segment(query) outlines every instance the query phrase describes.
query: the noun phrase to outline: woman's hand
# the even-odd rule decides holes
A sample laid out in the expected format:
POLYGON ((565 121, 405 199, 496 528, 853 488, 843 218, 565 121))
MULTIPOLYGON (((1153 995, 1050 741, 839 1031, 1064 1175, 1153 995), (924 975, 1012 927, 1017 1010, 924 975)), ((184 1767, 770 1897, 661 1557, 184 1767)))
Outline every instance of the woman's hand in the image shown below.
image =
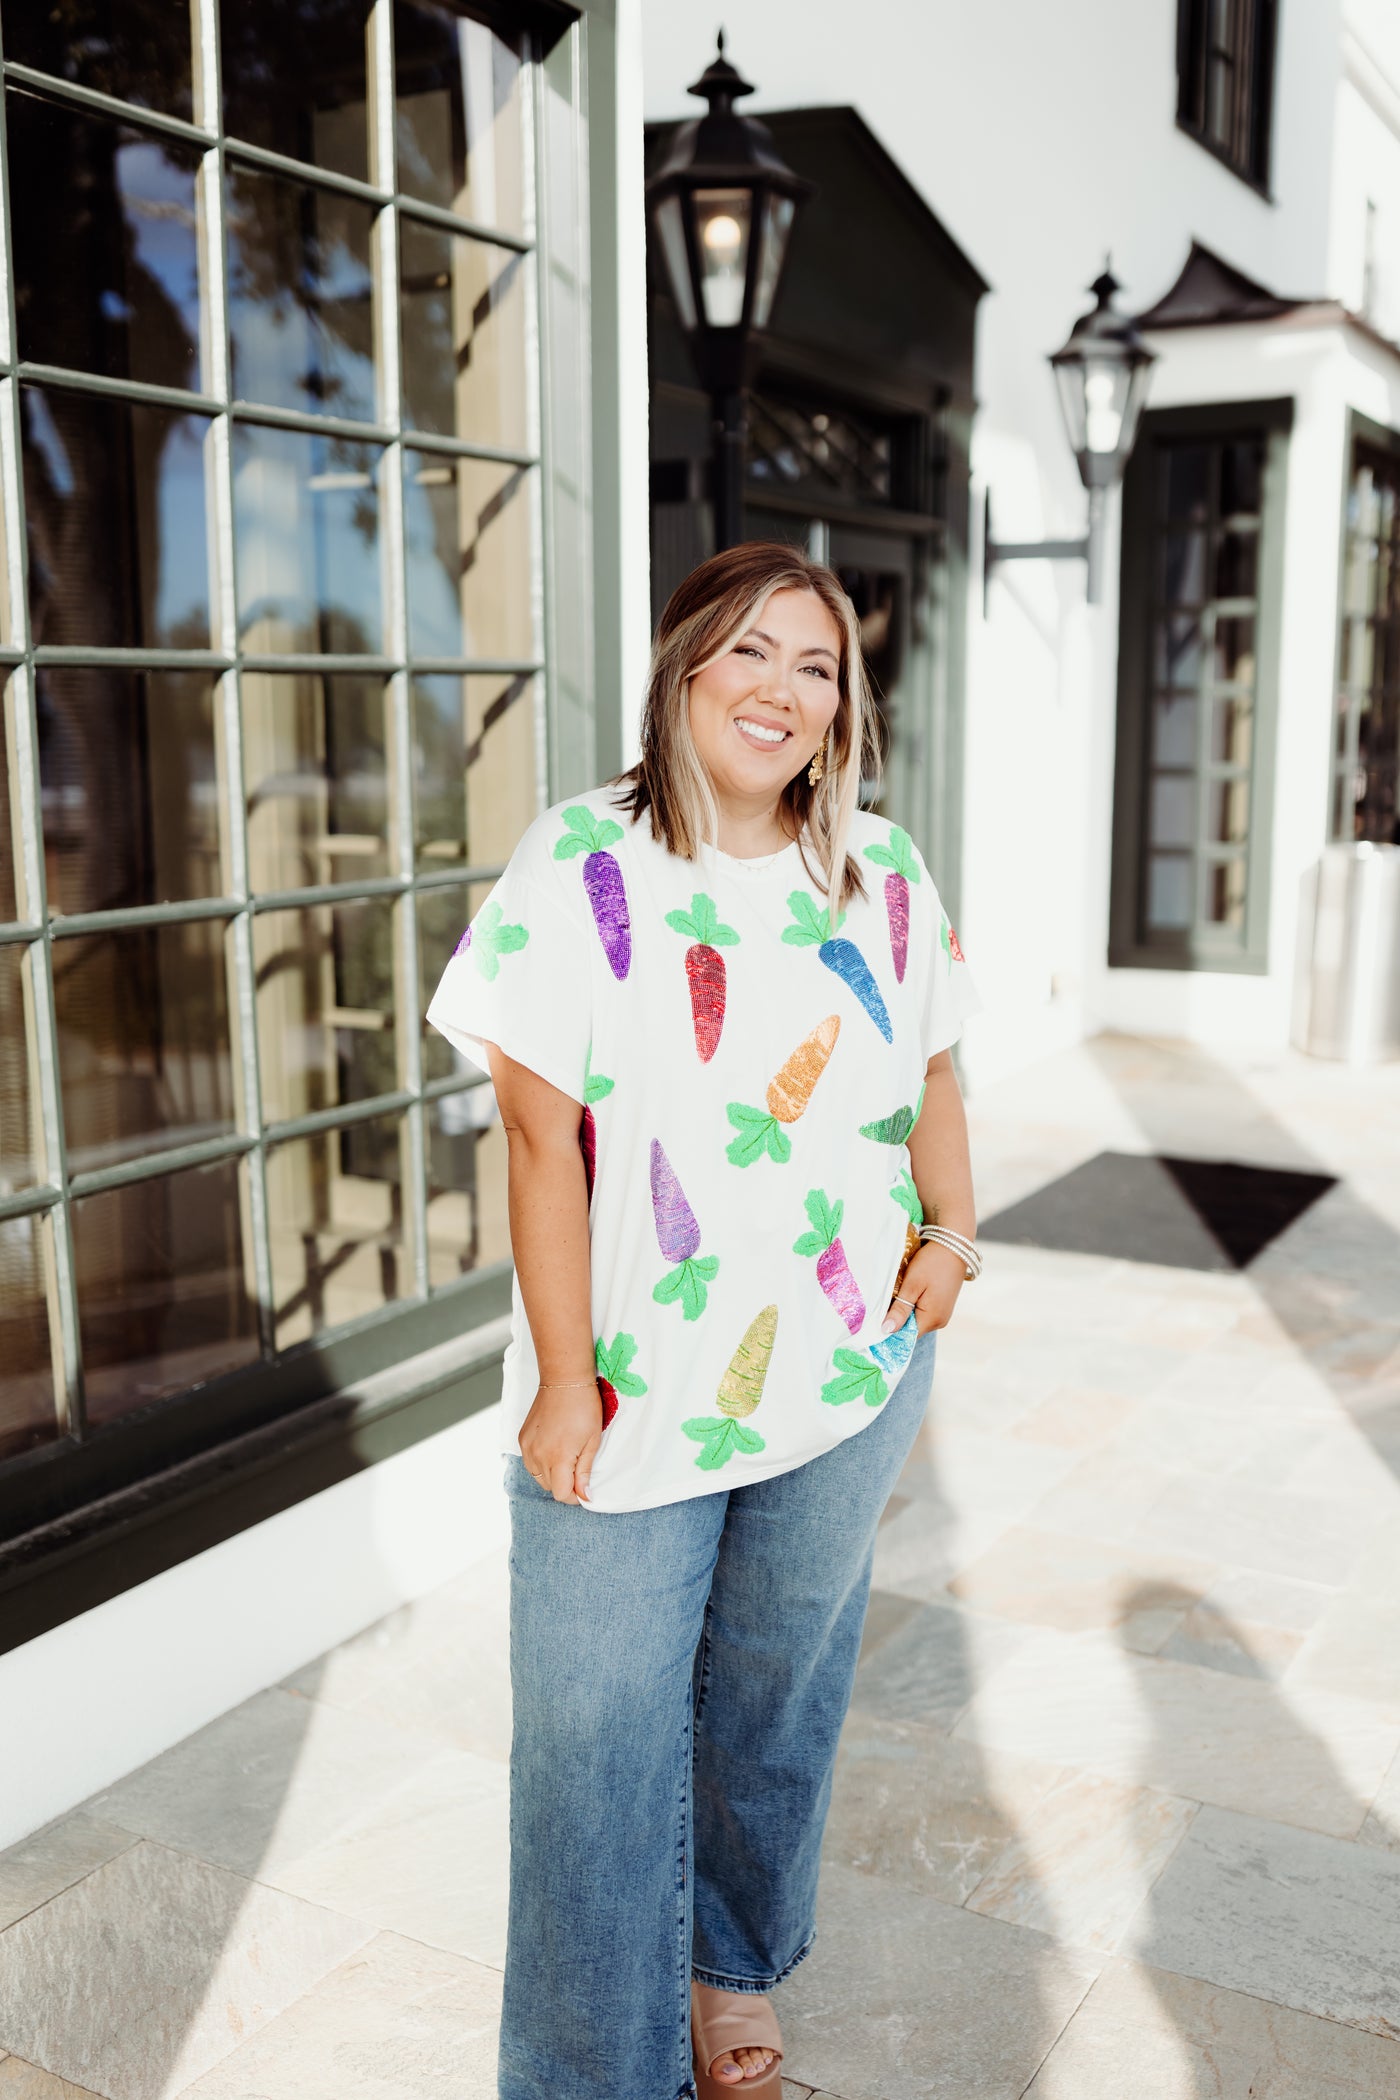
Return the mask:
POLYGON ((595 1385, 540 1387, 520 1432, 520 1451, 527 1471, 560 1502, 571 1504, 587 1500, 591 1469, 603 1432, 602 1399, 595 1385))
POLYGON ((961 1257, 935 1242, 925 1242, 910 1260, 882 1330, 887 1335, 906 1323, 912 1309, 920 1336, 947 1327, 966 1276, 966 1265, 961 1257))

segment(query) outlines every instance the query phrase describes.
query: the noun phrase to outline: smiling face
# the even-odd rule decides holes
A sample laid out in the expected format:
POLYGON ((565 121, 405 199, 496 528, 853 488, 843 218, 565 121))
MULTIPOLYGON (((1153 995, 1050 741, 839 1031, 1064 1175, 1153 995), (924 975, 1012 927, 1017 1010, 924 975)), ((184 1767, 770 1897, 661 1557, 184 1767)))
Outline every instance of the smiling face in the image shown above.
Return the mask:
POLYGON ((689 686, 689 719, 692 736, 722 809, 742 816, 775 808, 784 787, 810 764, 841 704, 838 681, 841 635, 835 620, 815 592, 796 589, 775 590, 724 652, 692 676, 689 686))

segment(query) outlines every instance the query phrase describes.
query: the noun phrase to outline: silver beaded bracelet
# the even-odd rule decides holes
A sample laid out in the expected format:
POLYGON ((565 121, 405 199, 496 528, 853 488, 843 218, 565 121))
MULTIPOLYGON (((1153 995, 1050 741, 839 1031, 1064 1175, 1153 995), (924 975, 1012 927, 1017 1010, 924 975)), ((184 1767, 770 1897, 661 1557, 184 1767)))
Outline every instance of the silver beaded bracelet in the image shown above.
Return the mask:
POLYGON ((981 1275, 983 1265, 982 1256, 972 1240, 950 1228, 926 1223, 919 1228, 920 1242, 937 1244, 958 1255, 964 1262, 965 1280, 974 1281, 981 1275))

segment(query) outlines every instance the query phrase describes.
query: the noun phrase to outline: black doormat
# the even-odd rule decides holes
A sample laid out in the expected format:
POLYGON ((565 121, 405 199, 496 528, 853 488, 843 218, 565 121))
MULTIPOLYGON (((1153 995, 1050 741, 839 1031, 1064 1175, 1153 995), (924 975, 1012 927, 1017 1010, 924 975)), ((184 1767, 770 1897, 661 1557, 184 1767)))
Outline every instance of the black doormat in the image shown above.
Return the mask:
POLYGON ((1107 1152, 1098 1155, 979 1225, 978 1238, 1189 1269, 1225 1271, 1243 1269, 1336 1183, 1333 1176, 1220 1161, 1107 1152))

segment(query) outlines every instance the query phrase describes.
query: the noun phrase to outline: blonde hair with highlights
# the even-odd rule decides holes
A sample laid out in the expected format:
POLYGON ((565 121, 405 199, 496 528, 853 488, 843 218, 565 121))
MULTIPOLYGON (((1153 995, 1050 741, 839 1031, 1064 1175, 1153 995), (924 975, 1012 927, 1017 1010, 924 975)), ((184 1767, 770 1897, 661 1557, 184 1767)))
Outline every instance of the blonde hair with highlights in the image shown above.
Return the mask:
POLYGON ((835 572, 782 543, 753 542, 713 555, 683 579, 664 608, 654 639, 642 722, 640 762, 620 778, 621 802, 636 821, 649 811, 653 836, 680 858, 695 860, 701 847, 718 843, 719 813, 714 791, 691 732, 688 703, 690 679, 727 651, 752 625, 771 594, 783 590, 809 591, 830 611, 839 633, 838 706, 827 734, 823 778, 813 787, 805 767, 784 788, 777 807, 781 824, 800 845, 808 874, 827 897, 830 926, 853 895, 865 893, 860 868, 846 848, 863 781, 879 780, 879 747, 875 703, 866 677, 857 615, 835 572))

